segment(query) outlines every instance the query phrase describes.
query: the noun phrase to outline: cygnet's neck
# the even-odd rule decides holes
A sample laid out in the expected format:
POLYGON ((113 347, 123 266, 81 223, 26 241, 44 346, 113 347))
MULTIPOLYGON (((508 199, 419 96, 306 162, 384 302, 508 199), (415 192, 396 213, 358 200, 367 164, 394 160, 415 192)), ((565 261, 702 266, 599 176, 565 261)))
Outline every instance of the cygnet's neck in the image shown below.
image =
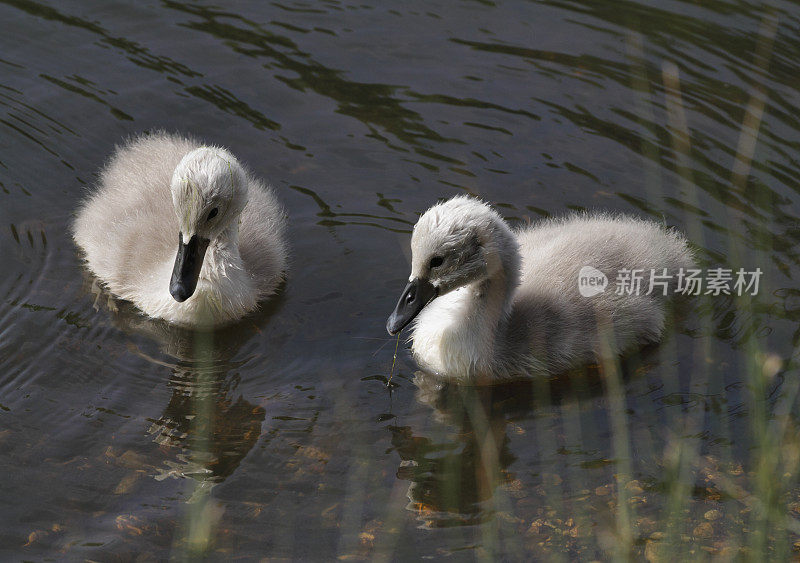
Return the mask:
POLYGON ((235 221, 218 235, 209 245, 204 262, 203 268, 201 272, 201 276, 210 279, 231 276, 231 268, 243 270, 243 265, 239 249, 239 228, 238 221, 235 221))
POLYGON ((474 311, 483 318, 483 322, 478 326, 474 326, 472 330, 483 329, 496 335, 498 329, 506 320, 510 312, 513 293, 518 283, 518 278, 504 268, 499 270, 491 277, 479 283, 473 284, 470 289, 474 305, 474 311))
POLYGON ((511 312, 514 293, 519 283, 521 258, 516 237, 504 221, 494 233, 493 239, 487 245, 487 269, 490 274, 487 278, 468 287, 468 297, 472 303, 464 310, 470 312, 468 317, 463 319, 463 326, 476 333, 481 333, 479 340, 487 344, 485 354, 493 356, 498 339, 504 338, 507 322, 511 312))

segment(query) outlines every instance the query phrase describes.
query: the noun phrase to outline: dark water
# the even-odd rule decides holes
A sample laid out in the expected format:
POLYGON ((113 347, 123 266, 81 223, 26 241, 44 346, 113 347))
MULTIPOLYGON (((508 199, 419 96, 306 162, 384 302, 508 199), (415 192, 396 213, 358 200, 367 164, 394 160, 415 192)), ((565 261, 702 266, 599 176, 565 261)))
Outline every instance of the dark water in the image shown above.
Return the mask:
POLYGON ((798 194, 800 9, 792 3, 588 2, 233 2, 217 3, 0 0, 0 475, 0 555, 3 559, 142 560, 169 558, 400 559, 434 557, 518 559, 717 556, 788 557, 798 536, 800 443, 796 417, 800 307, 798 194), (662 343, 604 377, 595 369, 556 381, 481 389, 431 389, 401 345, 391 393, 386 387, 395 343, 382 328, 407 275, 409 227, 437 199, 466 191, 491 201, 515 224, 584 207, 618 210, 664 221, 687 232, 705 264, 764 270, 757 298, 694 299, 662 343), (98 290, 84 272, 67 230, 78 202, 116 142, 134 133, 157 128, 187 132, 228 147, 274 187, 291 215, 292 272, 285 288, 262 312, 216 334, 191 333, 148 321, 98 290))

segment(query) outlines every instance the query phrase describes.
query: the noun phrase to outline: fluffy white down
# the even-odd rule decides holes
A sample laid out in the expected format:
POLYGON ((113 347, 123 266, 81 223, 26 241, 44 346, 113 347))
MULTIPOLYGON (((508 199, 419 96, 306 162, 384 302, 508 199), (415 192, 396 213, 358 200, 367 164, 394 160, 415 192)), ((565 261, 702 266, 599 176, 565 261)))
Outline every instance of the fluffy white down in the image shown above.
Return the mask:
POLYGON ((273 293, 283 278, 287 263, 287 247, 284 239, 285 213, 270 189, 243 169, 230 152, 218 147, 207 147, 194 139, 161 132, 134 138, 118 147, 100 174, 99 185, 83 202, 73 226, 74 239, 83 251, 89 269, 117 296, 132 302, 147 315, 183 325, 217 325, 232 322, 255 309, 259 301, 273 293), (194 295, 182 303, 171 297, 169 286, 181 231, 191 231, 192 222, 201 225, 205 219, 195 217, 212 196, 223 203, 219 217, 207 234, 211 238, 194 295), (190 203, 170 185, 188 174, 195 179, 195 197, 190 203), (226 181, 202 183, 204 177, 212 178, 214 158, 224 163, 226 181), (176 170, 180 164, 190 170, 176 170))
MULTIPOLYGON (((441 295, 429 303, 415 319, 412 333, 414 358, 425 371, 448 378, 469 381, 481 377, 505 379, 542 374, 554 374, 597 359, 603 354, 617 354, 660 338, 665 324, 665 301, 673 292, 673 285, 665 298, 658 289, 648 296, 650 269, 667 269, 670 275, 694 265, 693 256, 682 234, 652 222, 627 216, 602 213, 569 215, 563 218, 545 220, 514 232, 492 208, 477 199, 459 196, 430 208, 416 224, 412 240, 412 277, 429 276, 441 295), (454 290, 444 286, 457 284, 455 271, 439 279, 427 269, 431 256, 455 251, 469 254, 479 251, 483 274, 454 290), (603 272, 610 282, 604 293, 584 298, 578 290, 578 272, 587 264, 603 272), (639 269, 646 271, 639 294, 617 295, 614 288, 618 270, 639 269), (478 251, 460 249, 458 239, 475 238, 478 251)), ((468 260, 458 259, 459 267, 468 260)))

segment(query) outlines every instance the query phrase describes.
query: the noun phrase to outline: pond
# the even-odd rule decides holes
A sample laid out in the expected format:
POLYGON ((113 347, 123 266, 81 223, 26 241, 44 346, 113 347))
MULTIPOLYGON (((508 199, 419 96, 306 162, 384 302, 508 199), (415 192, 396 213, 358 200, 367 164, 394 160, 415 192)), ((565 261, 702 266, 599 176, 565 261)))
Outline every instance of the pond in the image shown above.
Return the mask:
POLYGON ((800 272, 798 87, 800 83, 800 7, 791 3, 476 0, 456 2, 233 1, 221 3, 0 0, 0 361, 0 557, 5 560, 299 559, 403 560, 425 558, 527 560, 714 557, 788 558, 800 544, 800 437, 797 417, 800 272), (679 306, 662 342, 605 370, 593 365, 569 376, 488 387, 437 387, 416 368, 407 342, 386 335, 384 325, 408 276, 410 231, 418 216, 438 200, 465 192, 488 200, 514 225, 584 209, 601 209, 654 219, 685 231, 704 267, 762 269, 757 296, 698 296, 679 306), (75 211, 115 144, 134 134, 159 129, 184 132, 230 148, 256 175, 270 182, 290 215, 291 272, 278 296, 233 327, 211 332, 182 330, 142 317, 128 304, 113 299, 88 275, 68 231, 75 211))

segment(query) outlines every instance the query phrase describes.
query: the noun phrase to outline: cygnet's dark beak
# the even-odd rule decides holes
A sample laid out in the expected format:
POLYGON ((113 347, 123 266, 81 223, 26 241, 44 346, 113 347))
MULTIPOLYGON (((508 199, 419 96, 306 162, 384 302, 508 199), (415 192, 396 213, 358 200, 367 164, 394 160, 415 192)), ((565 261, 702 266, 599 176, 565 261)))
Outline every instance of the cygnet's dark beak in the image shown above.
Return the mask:
POLYGON ((388 319, 386 327, 390 335, 395 335, 410 323, 420 312, 427 304, 437 296, 438 292, 437 288, 426 279, 415 278, 408 283, 403 292, 393 312, 388 319))
POLYGON ((184 302, 192 296, 196 288, 209 240, 193 235, 187 244, 183 244, 183 237, 179 234, 179 246, 170 282, 170 293, 177 302, 184 302))

